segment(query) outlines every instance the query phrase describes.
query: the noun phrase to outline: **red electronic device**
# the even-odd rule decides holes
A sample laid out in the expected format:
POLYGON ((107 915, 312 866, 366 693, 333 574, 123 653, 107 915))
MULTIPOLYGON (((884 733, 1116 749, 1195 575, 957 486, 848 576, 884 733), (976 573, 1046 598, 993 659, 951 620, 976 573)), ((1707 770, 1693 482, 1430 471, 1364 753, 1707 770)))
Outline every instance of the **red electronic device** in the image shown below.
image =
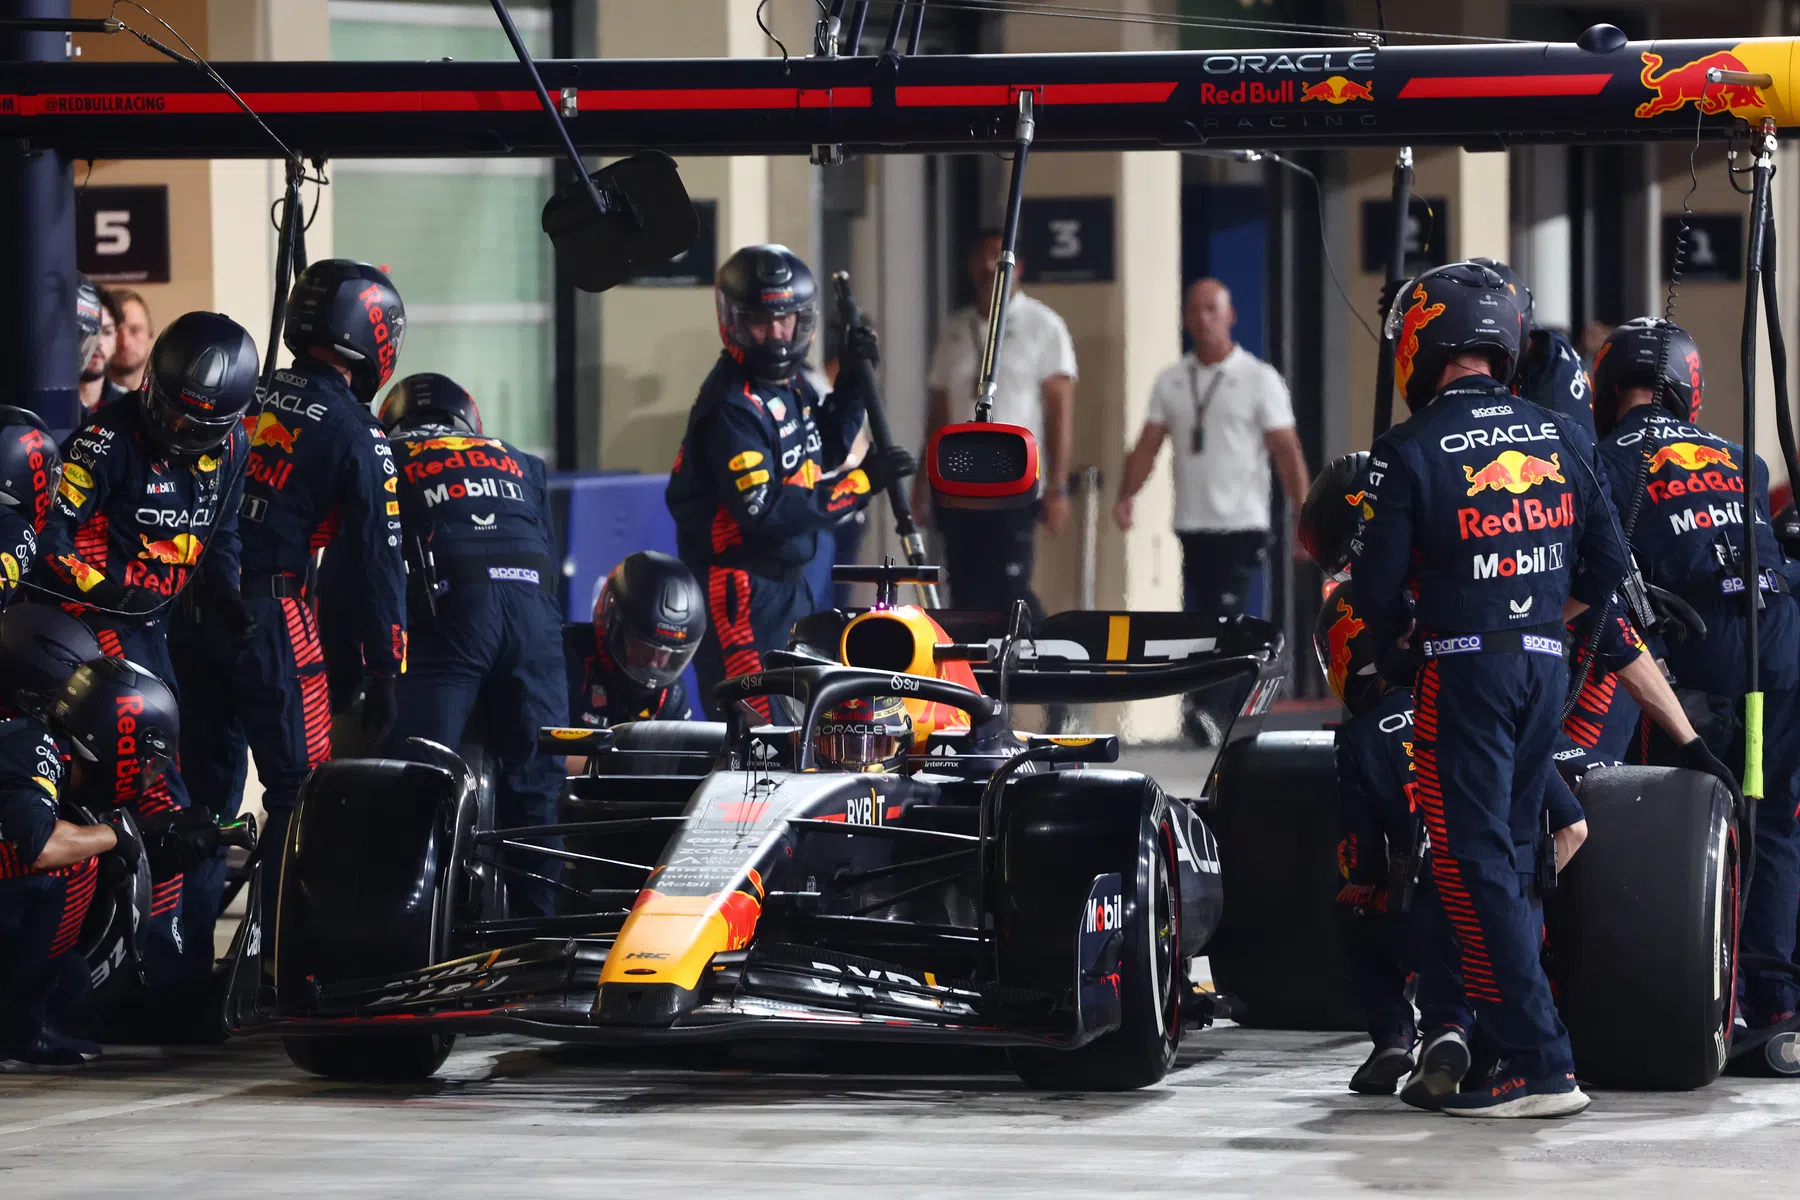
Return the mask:
POLYGON ((932 435, 927 446, 927 476, 937 504, 944 508, 983 509, 1025 508, 1036 501, 1040 493, 1040 463, 1037 443, 1029 430, 1021 426, 989 422, 970 422, 943 426, 932 435))

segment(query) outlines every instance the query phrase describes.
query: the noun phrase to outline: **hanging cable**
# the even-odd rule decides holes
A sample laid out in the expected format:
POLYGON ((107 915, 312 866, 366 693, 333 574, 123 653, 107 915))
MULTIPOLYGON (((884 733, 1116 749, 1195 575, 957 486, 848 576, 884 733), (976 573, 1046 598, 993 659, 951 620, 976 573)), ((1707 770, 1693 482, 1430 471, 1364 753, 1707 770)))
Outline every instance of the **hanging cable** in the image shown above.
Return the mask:
MULTIPOLYGON (((1328 37, 1378 45, 1388 38, 1400 37, 1451 43, 1525 44, 1521 39, 1444 33, 1419 30, 1384 30, 1353 26, 1242 18, 1202 16, 1186 14, 1124 13, 1111 9, 1072 4, 1038 3, 1034 0, 937 0, 940 8, 972 12, 984 12, 1048 18, 1089 20, 1115 24, 1134 24, 1178 28, 1328 37)), ((882 0, 891 7, 898 7, 908 0, 882 0)))

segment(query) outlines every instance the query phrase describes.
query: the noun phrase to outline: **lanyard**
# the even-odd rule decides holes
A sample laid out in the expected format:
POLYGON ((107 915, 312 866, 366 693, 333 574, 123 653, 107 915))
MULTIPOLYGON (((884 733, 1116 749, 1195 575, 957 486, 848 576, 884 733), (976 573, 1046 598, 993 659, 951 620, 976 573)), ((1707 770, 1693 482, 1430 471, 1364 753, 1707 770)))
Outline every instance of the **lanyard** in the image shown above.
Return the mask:
POLYGON ((1197 455, 1203 453, 1203 420, 1216 391, 1224 376, 1224 365, 1223 361, 1215 367, 1207 389, 1202 397, 1198 388, 1197 379, 1199 366, 1197 358, 1189 362, 1187 372, 1195 414, 1190 453, 1197 455))

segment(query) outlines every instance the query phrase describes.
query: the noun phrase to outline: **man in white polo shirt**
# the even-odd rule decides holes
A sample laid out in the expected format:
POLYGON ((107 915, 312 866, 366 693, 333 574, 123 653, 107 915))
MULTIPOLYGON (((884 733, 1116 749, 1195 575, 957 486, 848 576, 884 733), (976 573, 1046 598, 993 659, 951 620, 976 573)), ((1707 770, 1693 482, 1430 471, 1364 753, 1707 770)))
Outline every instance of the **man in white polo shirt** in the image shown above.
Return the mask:
POLYGON ((1183 549, 1184 609, 1201 615, 1239 615, 1268 552, 1271 518, 1271 459, 1280 477, 1291 513, 1297 514, 1310 483, 1286 385, 1277 371, 1236 344, 1231 334, 1237 318, 1227 288, 1209 277, 1188 288, 1183 321, 1195 348, 1157 377, 1140 437, 1126 459, 1114 517, 1122 531, 1131 529, 1133 499, 1151 474, 1165 436, 1174 446, 1175 528, 1183 549))
MULTIPOLYGON (((1073 400, 1076 363, 1068 327, 1057 312, 1016 288, 1009 301, 997 366, 993 420, 1029 428, 1038 441, 1044 489, 1042 503, 1023 510, 940 510, 935 517, 943 539, 950 594, 954 607, 1007 612, 1021 598, 1038 618, 1044 613, 1030 586, 1034 561, 1036 525, 1040 522, 1055 536, 1069 520, 1070 504, 1066 488, 1073 441, 1073 400)), ((927 436, 943 425, 971 419, 977 378, 988 332, 987 313, 1002 244, 1000 231, 985 231, 971 252, 969 266, 977 303, 950 316, 939 337, 928 378, 929 402, 927 436)), ((914 487, 914 509, 923 514, 928 492, 923 471, 914 487)))

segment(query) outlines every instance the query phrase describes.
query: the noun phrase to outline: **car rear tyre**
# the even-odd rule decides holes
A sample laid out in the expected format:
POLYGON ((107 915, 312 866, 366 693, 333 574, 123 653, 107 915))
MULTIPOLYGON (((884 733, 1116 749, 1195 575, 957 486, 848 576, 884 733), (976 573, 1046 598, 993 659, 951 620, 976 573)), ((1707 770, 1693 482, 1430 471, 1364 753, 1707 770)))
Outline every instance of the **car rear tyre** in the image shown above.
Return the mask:
POLYGON ((1727 1054, 1733 1006, 1738 864, 1731 796, 1722 783, 1699 772, 1671 768, 1621 767, 1590 771, 1578 794, 1589 824, 1588 840, 1564 873, 1547 907, 1553 979, 1580 1078, 1599 1086, 1651 1090, 1685 1090, 1707 1085, 1721 1072, 1727 1054))
POLYGON ((1062 901, 1044 906, 1049 919, 1044 929, 1063 943, 1062 954, 1045 956, 1070 971, 1086 898, 1095 876, 1118 872, 1125 907, 1124 938, 1116 974, 1122 1017, 1118 1028, 1074 1050, 1015 1048, 1008 1052, 1011 1064, 1025 1084, 1040 1089, 1094 1091, 1134 1090, 1160 1082, 1172 1066, 1181 1041, 1185 962, 1180 951, 1180 903, 1174 818, 1165 795, 1149 780, 1125 784, 1136 789, 1140 803, 1130 808, 1118 785, 1104 791, 1068 788, 1069 781, 1084 776, 1129 777, 1120 771, 1051 774, 1017 781, 1010 811, 1022 818, 1020 831, 1058 829, 1065 846, 1080 862, 1058 853, 1034 881, 1031 867, 1036 855, 1014 853, 1017 842, 1002 851, 1007 862, 1009 904, 1038 904, 1031 894, 1053 885, 1062 901), (1137 819, 1119 821, 1120 809, 1137 819), (1094 828, 1097 821, 1113 827, 1109 830, 1094 828))
MULTIPOLYGON (((448 772, 431 766, 385 760, 333 762, 320 767, 304 784, 285 845, 276 934, 276 988, 284 1008, 305 1010, 315 989, 339 982, 395 975, 428 966, 446 956, 448 913, 446 878, 451 854, 454 783, 448 772)), ((284 1048, 296 1067, 330 1079, 357 1082, 405 1082, 425 1079, 441 1065, 455 1040, 450 1034, 412 1033, 402 1035, 312 1034, 283 1037, 284 1048)))
POLYGON ((1220 927, 1206 950, 1216 989, 1234 1000, 1233 1016, 1241 1024, 1264 1029, 1361 1030, 1365 1024, 1351 986, 1334 903, 1340 884, 1337 861, 1339 826, 1334 740, 1330 732, 1266 733, 1228 747, 1218 769, 1210 820, 1218 839, 1224 898, 1220 927))

